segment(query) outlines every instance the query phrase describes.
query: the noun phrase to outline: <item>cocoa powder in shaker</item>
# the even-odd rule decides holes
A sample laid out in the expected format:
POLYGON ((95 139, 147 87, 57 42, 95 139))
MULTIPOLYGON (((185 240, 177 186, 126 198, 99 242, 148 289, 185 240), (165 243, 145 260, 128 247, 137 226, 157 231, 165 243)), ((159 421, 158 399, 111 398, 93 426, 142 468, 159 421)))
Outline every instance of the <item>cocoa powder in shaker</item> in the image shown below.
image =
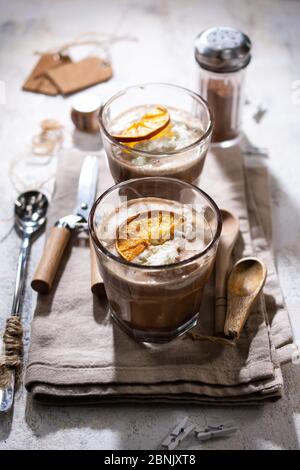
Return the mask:
POLYGON ((239 122, 239 115, 241 96, 240 91, 240 87, 234 89, 233 84, 229 82, 227 84, 223 79, 217 80, 211 79, 213 80, 208 80, 207 89, 207 96, 206 98, 210 107, 213 111, 214 117, 214 126, 212 136, 212 142, 219 142, 233 139, 238 136, 238 129, 235 122, 239 122))

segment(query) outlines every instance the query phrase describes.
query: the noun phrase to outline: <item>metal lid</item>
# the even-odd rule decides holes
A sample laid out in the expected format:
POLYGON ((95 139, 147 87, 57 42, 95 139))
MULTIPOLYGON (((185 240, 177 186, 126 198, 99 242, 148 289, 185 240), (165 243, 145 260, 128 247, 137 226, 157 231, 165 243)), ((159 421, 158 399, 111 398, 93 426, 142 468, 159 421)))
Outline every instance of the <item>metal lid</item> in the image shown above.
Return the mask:
POLYGON ((196 37, 195 44, 195 57, 200 66, 208 70, 216 72, 235 72, 247 66, 251 58, 251 41, 247 35, 235 29, 221 26, 208 29, 202 32, 196 37))

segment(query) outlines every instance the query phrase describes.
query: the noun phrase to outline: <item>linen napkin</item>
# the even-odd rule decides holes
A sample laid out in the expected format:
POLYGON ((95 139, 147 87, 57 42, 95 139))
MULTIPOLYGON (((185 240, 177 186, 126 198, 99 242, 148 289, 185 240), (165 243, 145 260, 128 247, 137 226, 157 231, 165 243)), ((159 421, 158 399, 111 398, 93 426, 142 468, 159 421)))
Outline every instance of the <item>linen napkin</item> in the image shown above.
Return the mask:
MULTIPOLYGON (((266 171, 259 169, 246 169, 240 148, 236 147, 211 151, 207 157, 200 184, 215 200, 219 206, 233 211, 240 219, 241 233, 234 252, 235 259, 255 253, 268 264, 268 276, 264 292, 247 322, 236 347, 228 347, 207 341, 194 341, 185 336, 164 345, 151 345, 139 344, 129 337, 111 321, 106 300, 93 297, 90 292, 90 274, 88 240, 84 234, 74 240, 67 252, 52 293, 47 296, 39 296, 32 326, 31 343, 25 380, 26 389, 40 402, 51 404, 78 404, 118 402, 154 402, 175 403, 182 402, 211 404, 254 404, 280 397, 284 391, 280 363, 291 359, 293 338, 288 316, 282 297, 268 242, 270 238, 270 210, 268 201, 266 171)), ((57 172, 57 188, 51 207, 48 224, 48 230, 58 218, 72 211, 76 195, 77 182, 84 155, 76 150, 66 152, 61 155, 57 172)), ((206 290, 196 331, 202 334, 213 334, 213 286, 211 281, 206 290)), ((100 159, 99 192, 113 184, 102 153, 100 159)))

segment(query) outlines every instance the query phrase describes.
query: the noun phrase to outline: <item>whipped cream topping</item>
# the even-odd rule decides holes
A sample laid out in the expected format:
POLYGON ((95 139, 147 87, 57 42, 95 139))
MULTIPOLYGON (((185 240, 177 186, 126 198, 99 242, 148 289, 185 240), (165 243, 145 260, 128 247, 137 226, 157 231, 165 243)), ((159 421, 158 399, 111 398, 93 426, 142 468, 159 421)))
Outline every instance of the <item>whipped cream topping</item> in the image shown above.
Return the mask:
MULTIPOLYGON (((182 230, 177 229, 174 233, 174 238, 159 245, 151 245, 144 250, 141 254, 134 259, 134 262, 150 266, 171 264, 180 261, 186 253, 188 246, 197 236, 201 236, 202 227, 195 232, 192 222, 186 220, 182 230)), ((187 251, 191 254, 191 248, 187 251)))
MULTIPOLYGON (((149 139, 141 140, 129 145, 129 148, 136 150, 141 150, 149 152, 167 153, 182 149, 190 145, 196 141, 202 136, 204 132, 201 126, 200 120, 195 118, 191 113, 181 110, 168 107, 170 118, 170 123, 165 129, 155 136, 149 139)), ((117 135, 134 122, 139 120, 148 110, 150 106, 141 106, 130 110, 115 118, 110 127, 110 134, 117 135)), ((131 163, 138 166, 147 164, 146 157, 142 155, 138 156, 129 153, 131 163)))
POLYGON ((146 210, 167 210, 172 211, 183 217, 185 222, 174 230, 174 238, 163 243, 159 244, 151 244, 141 253, 132 260, 133 263, 148 266, 166 265, 182 261, 191 257, 204 250, 206 245, 211 241, 212 234, 209 225, 205 220, 203 214, 199 213, 192 209, 174 201, 169 201, 157 198, 143 198, 128 202, 126 206, 120 208, 117 212, 113 212, 106 217, 102 219, 102 230, 99 226, 98 236, 103 245, 112 253, 120 258, 115 245, 117 229, 128 217, 146 210))
POLYGON ((150 266, 171 264, 179 261, 180 255, 180 250, 184 249, 184 240, 174 240, 176 239, 167 241, 161 245, 151 245, 144 250, 144 252, 134 259, 134 262, 150 266))

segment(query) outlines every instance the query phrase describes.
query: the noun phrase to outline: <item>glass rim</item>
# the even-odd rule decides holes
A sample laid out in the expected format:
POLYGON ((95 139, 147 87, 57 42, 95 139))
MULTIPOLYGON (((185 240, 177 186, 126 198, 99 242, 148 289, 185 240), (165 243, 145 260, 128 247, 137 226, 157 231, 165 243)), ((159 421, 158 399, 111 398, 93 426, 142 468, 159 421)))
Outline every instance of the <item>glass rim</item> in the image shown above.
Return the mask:
POLYGON ((135 178, 113 185, 101 194, 101 196, 96 199, 90 211, 88 219, 88 226, 93 241, 99 250, 106 256, 128 267, 149 271, 155 271, 165 269, 170 269, 185 266, 205 255, 220 237, 222 226, 222 218, 220 210, 214 200, 205 192, 193 184, 175 178, 163 177, 145 177, 141 178, 135 178), (97 236, 94 226, 94 216, 97 208, 103 199, 115 190, 120 188, 130 183, 144 181, 152 180, 159 181, 169 181, 182 184, 191 189, 192 188, 208 201, 215 212, 217 220, 217 227, 214 235, 212 239, 204 249, 195 255, 187 259, 174 263, 159 265, 143 265, 127 261, 118 257, 105 248, 97 236))
POLYGON ((197 93, 179 85, 161 82, 148 82, 141 84, 131 85, 116 93, 112 96, 101 106, 98 118, 101 129, 104 132, 105 136, 111 143, 116 145, 122 149, 134 154, 141 154, 150 157, 156 157, 162 155, 176 155, 194 148, 211 135, 214 121, 213 115, 207 101, 197 93), (107 130, 106 126, 104 126, 102 117, 105 109, 115 100, 123 95, 133 89, 144 88, 148 86, 160 86, 170 88, 177 89, 190 95, 193 97, 205 107, 207 111, 209 120, 208 125, 204 133, 197 140, 186 146, 179 149, 167 152, 163 151, 161 152, 157 151, 135 150, 114 138, 107 130))

